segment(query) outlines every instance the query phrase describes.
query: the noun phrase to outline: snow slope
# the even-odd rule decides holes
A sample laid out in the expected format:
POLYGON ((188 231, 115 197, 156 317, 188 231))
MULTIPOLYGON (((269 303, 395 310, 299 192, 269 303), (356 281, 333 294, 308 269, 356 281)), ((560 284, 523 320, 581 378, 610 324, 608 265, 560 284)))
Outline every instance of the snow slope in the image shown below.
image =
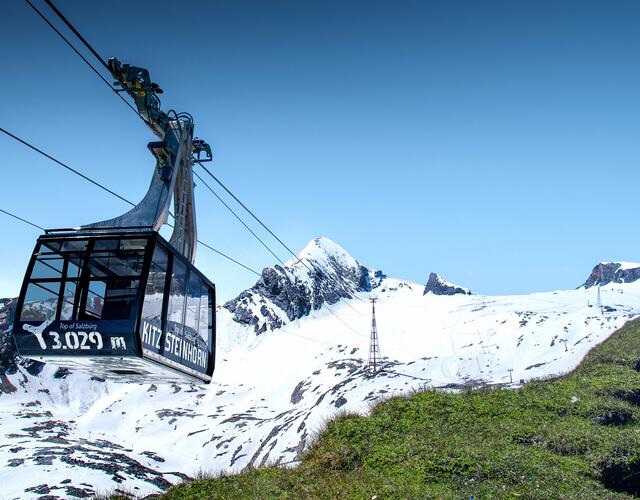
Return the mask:
MULTIPOLYGON (((423 295, 424 285, 381 276, 368 290, 353 289, 350 296, 323 302, 303 317, 291 319, 283 312, 280 327, 269 327, 257 335, 253 324, 237 323, 234 312, 221 307, 218 312, 218 360, 213 382, 208 386, 147 385, 100 382, 78 373, 63 375, 50 365, 34 376, 22 366, 2 386, 0 418, 0 480, 5 498, 85 496, 122 485, 140 494, 154 492, 199 471, 234 470, 276 462, 294 465, 312 434, 321 428, 323 421, 340 410, 367 412, 373 401, 426 385, 454 389, 464 384, 509 383, 511 368, 514 382, 569 371, 577 365, 588 350, 640 312, 640 282, 607 285, 600 288, 605 311, 587 305, 595 303, 597 288, 550 292, 519 296, 423 295), (379 338, 386 368, 373 378, 366 374, 372 295, 378 298, 376 309, 379 338)), ((316 264, 329 255, 354 270, 361 265, 340 248, 321 241, 321 250, 314 244, 304 257, 314 258, 316 264)), ((286 271, 304 280, 308 278, 297 260, 287 263, 286 271)), ((254 291, 252 301, 270 307, 274 304, 254 291)))

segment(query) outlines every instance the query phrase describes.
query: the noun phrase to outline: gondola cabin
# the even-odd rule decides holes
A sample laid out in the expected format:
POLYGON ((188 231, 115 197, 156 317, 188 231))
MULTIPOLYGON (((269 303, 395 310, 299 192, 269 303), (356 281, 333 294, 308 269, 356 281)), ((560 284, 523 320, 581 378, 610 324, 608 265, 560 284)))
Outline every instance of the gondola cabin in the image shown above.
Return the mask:
POLYGON ((89 373, 100 378, 113 378, 147 382, 210 382, 214 367, 215 331, 215 286, 155 231, 121 229, 116 231, 62 230, 48 231, 38 239, 20 293, 13 330, 16 346, 21 356, 89 373))

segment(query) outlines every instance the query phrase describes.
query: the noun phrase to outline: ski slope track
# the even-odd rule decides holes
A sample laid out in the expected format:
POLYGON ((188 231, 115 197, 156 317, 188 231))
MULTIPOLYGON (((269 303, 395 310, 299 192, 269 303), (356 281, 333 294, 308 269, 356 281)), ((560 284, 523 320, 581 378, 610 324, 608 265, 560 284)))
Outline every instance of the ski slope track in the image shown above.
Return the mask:
POLYGON ((4 368, 0 378, 0 480, 3 498, 55 498, 84 497, 122 487, 139 495, 156 492, 200 471, 239 471, 246 467, 277 463, 293 466, 322 423, 340 410, 366 413, 377 400, 429 385, 452 391, 465 385, 504 384, 514 387, 527 380, 572 370, 590 349, 640 312, 640 281, 600 285, 602 307, 595 307, 597 287, 515 296, 450 295, 424 294, 425 285, 388 277, 359 263, 338 245, 323 237, 311 242, 298 257, 283 265, 265 269, 258 283, 218 309, 217 368, 210 386, 148 385, 106 382, 15 357, 8 333, 15 300, 0 300, 0 360, 4 368), (370 297, 377 296, 376 315, 384 370, 371 378, 366 371, 371 314, 370 297))

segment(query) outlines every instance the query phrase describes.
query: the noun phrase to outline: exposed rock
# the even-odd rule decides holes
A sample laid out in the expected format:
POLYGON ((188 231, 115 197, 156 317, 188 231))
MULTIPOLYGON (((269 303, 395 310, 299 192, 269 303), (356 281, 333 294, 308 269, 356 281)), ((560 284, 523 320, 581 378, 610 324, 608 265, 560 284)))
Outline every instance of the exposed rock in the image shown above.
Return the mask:
POLYGON ((282 327, 285 323, 309 315, 311 311, 320 309, 324 304, 333 304, 344 298, 352 298, 356 292, 370 291, 380 285, 385 276, 381 271, 373 271, 362 265, 352 257, 341 247, 327 238, 317 238, 308 244, 298 256, 284 265, 278 265, 264 269, 260 278, 253 287, 241 293, 238 297, 227 302, 222 306, 232 313, 235 321, 244 325, 252 326, 256 334, 282 327))
POLYGON ((22 367, 31 374, 36 375, 43 369, 44 363, 27 359, 20 359, 17 354, 11 333, 13 320, 17 303, 17 299, 0 299, 0 375, 0 392, 13 392, 12 386, 4 376, 4 374, 12 374, 18 372, 18 366, 22 367))
POLYGON ((629 283, 640 279, 640 264, 624 262, 603 262, 595 266, 587 280, 582 286, 585 288, 589 288, 593 286, 600 286, 612 283, 629 283))
POLYGON ((17 370, 16 361, 16 352, 11 337, 10 332, 15 312, 16 303, 16 299, 0 299, 0 368, 3 373, 13 373, 17 370))
POLYGON ((308 382, 302 381, 298 383, 298 384, 294 389, 292 393, 290 398, 291 404, 296 404, 302 400, 305 390, 307 390, 303 387, 308 384, 308 382))
POLYGON ((471 295, 471 291, 469 289, 457 286, 448 282, 433 272, 429 274, 429 278, 424 290, 423 295, 425 295, 430 292, 436 295, 451 295, 460 294, 471 295))
POLYGON ((337 408, 339 408, 343 406, 347 403, 347 399, 343 396, 340 396, 335 400, 334 405, 337 408))

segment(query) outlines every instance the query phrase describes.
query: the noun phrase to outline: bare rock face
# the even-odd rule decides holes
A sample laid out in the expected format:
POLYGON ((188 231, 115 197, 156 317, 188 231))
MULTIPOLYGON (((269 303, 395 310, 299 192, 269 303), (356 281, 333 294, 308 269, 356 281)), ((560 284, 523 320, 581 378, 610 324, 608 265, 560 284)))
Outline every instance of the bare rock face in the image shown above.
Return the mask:
POLYGON ((0 370, 2 373, 13 372, 17 369, 16 364, 16 353, 11 334, 11 330, 17 299, 0 299, 0 370))
POLYGON ((38 375, 44 366, 44 363, 28 359, 20 358, 17 354, 11 333, 13 320, 17 303, 17 299, 0 299, 0 393, 12 392, 16 390, 7 379, 6 374, 12 374, 17 372, 20 366, 32 375, 38 375))
POLYGON ((640 278, 640 264, 624 262, 603 262, 595 266, 587 280, 582 286, 585 288, 589 288, 593 286, 600 286, 612 283, 628 283, 636 281, 640 278))
POLYGON ((341 247, 327 238, 317 238, 309 243, 297 257, 283 266, 278 265, 264 269, 260 278, 254 286, 244 291, 237 297, 225 303, 223 307, 232 313, 236 322, 253 327, 256 334, 279 328, 289 321, 293 321, 308 315, 313 310, 318 310, 325 304, 333 304, 344 298, 351 298, 356 292, 369 291, 378 286, 385 277, 380 271, 372 271, 358 262, 341 247))
POLYGON ((460 294, 471 295, 471 291, 469 289, 457 286, 448 282, 433 272, 429 274, 429 278, 424 290, 423 294, 432 293, 435 295, 451 295, 460 294))

